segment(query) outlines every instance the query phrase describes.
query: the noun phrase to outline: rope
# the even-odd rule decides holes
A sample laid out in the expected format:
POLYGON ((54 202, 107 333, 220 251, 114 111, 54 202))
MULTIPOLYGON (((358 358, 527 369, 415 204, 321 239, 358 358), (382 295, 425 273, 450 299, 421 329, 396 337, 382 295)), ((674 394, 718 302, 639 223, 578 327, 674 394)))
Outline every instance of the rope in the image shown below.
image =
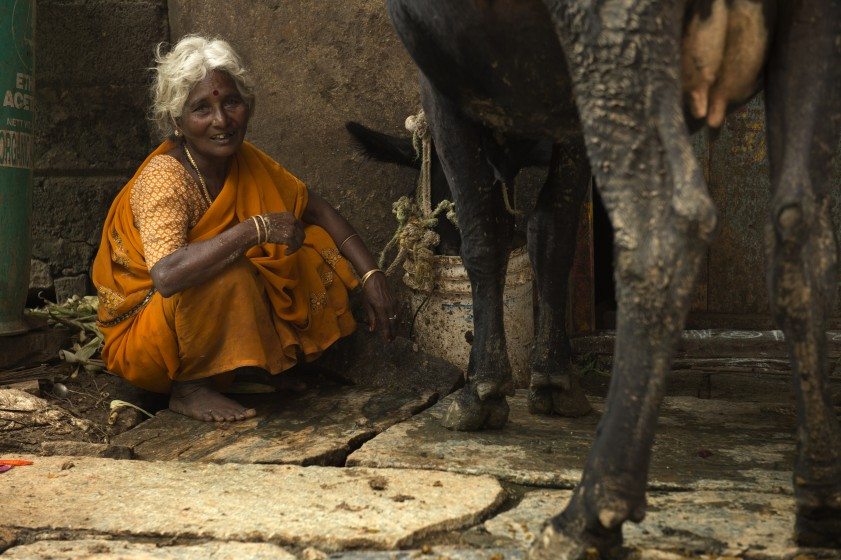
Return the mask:
POLYGON ((432 147, 431 136, 424 111, 420 110, 417 115, 410 115, 405 122, 405 129, 412 133, 412 142, 417 156, 421 157, 421 173, 419 177, 416 193, 417 202, 423 214, 427 216, 432 213, 431 202, 431 164, 432 160, 431 153, 432 147))
POLYGON ((396 232, 381 253, 378 265, 388 275, 392 274, 402 262, 405 273, 404 280, 409 287, 426 292, 432 291, 434 284, 433 264, 434 256, 433 248, 440 242, 440 237, 434 230, 438 223, 438 216, 445 212, 448 218, 454 214, 454 204, 446 200, 440 202, 428 216, 422 217, 418 203, 409 197, 402 197, 393 204, 393 211, 398 223, 396 232), (389 266, 385 266, 387 255, 397 246, 397 254, 389 266))
POLYGON ((440 241, 440 236, 433 230, 438 224, 438 218, 443 212, 453 224, 457 226, 454 202, 443 199, 433 210, 431 199, 431 182, 432 140, 425 114, 422 109, 417 115, 408 116, 404 126, 413 134, 412 139, 416 154, 421 158, 421 171, 414 201, 411 197, 402 197, 393 204, 393 212, 398 223, 395 233, 380 254, 379 267, 385 271, 386 275, 390 275, 402 264, 405 271, 404 282, 411 288, 424 292, 431 292, 434 287, 434 249, 440 241), (398 252, 389 266, 385 266, 387 255, 396 247, 398 252))

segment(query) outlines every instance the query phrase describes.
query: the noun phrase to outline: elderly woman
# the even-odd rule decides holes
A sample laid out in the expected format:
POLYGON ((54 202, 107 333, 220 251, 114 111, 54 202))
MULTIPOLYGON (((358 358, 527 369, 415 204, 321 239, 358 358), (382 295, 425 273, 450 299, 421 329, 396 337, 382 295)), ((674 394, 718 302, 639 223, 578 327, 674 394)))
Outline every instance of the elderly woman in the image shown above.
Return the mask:
POLYGON ((335 209, 263 152, 244 140, 255 99, 247 73, 235 51, 225 42, 187 35, 166 55, 158 47, 153 88, 153 116, 163 136, 170 138, 151 153, 115 199, 108 214, 92 275, 100 298, 99 323, 106 339, 102 355, 108 369, 143 389, 170 394, 169 407, 176 412, 205 421, 236 421, 256 415, 220 392, 238 368, 257 367, 276 375, 302 361, 312 361, 337 340, 357 328, 348 306, 348 291, 360 285, 371 330, 379 330, 386 339, 392 339, 396 307, 383 275, 359 235, 335 209))

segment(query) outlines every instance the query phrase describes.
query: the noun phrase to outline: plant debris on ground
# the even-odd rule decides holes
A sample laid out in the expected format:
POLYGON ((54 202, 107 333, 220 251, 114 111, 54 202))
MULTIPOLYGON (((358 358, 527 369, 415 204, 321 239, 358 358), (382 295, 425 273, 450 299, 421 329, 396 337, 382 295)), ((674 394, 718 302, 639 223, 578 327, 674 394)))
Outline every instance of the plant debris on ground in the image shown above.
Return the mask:
POLYGON ((55 383, 44 382, 28 384, 16 384, 20 390, 37 398, 27 402, 27 406, 21 406, 22 399, 15 396, 16 389, 0 390, 6 398, 0 397, 0 401, 7 400, 15 405, 0 409, 0 453, 41 453, 43 442, 62 441, 74 441, 90 443, 107 443, 110 435, 109 426, 110 402, 113 398, 118 380, 112 375, 104 372, 76 371, 73 364, 59 363, 48 367, 44 377, 53 377, 55 383), (56 392, 57 386, 65 389, 56 392), (67 415, 60 414, 63 410, 67 415))
POLYGON ((41 453, 44 442, 71 441, 90 443, 108 443, 109 437, 114 434, 115 415, 122 407, 135 406, 120 399, 120 390, 124 382, 106 370, 100 354, 104 338, 96 323, 98 298, 94 296, 73 296, 62 304, 46 301, 43 307, 26 310, 29 315, 46 319, 50 326, 59 326, 73 330, 70 348, 60 350, 54 361, 45 365, 40 381, 20 383, 5 387, 0 402, 7 402, 10 406, 0 407, 0 453, 41 453), (27 398, 14 390, 21 390, 37 398, 27 398))
POLYGON ((83 368, 88 372, 105 371, 105 366, 101 359, 94 357, 99 355, 104 342, 104 336, 96 324, 99 301, 97 296, 86 296, 82 297, 74 295, 63 303, 45 302, 45 306, 29 310, 30 315, 46 318, 51 324, 63 325, 76 331, 75 340, 71 349, 59 351, 59 357, 66 362, 75 366, 76 373, 83 368))

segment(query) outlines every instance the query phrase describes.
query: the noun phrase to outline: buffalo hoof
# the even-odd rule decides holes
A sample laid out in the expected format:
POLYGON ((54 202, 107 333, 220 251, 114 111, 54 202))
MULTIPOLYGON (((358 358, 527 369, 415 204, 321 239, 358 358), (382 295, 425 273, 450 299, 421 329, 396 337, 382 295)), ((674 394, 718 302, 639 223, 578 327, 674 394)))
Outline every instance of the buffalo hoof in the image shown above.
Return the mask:
POLYGON ((592 411, 592 407, 589 402, 581 387, 580 382, 576 376, 570 376, 564 386, 551 385, 535 386, 533 383, 528 392, 528 404, 530 413, 544 415, 557 415, 565 417, 580 417, 586 415, 592 411))
POLYGON ((828 548, 841 548, 841 480, 837 483, 818 485, 796 484, 797 510, 795 533, 796 542, 801 546, 828 548))
POLYGON ((528 554, 529 560, 590 560, 594 558, 608 559, 625 557, 625 551, 622 546, 621 530, 612 534, 609 540, 596 543, 594 536, 585 531, 578 534, 566 530, 561 526, 556 525, 556 521, 551 520, 545 527, 542 533, 533 543, 528 554))
POLYGON ((552 394, 555 390, 549 387, 541 387, 535 388, 533 387, 529 389, 528 396, 528 409, 531 414, 547 415, 551 415, 553 411, 553 401, 552 394))
POLYGON ((584 560, 590 557, 598 557, 597 549, 590 550, 590 546, 555 528, 554 524, 550 522, 545 527, 541 534, 532 545, 528 554, 529 560, 584 560))
POLYGON ((484 378, 474 375, 472 383, 468 383, 466 390, 472 386, 480 400, 484 401, 490 398, 501 396, 514 396, 516 392, 513 379, 510 375, 504 376, 501 378, 484 378))
POLYGON ((507 423, 509 412, 509 406, 504 396, 494 396, 481 401, 475 392, 466 386, 455 398, 442 421, 442 425, 448 429, 458 431, 476 431, 484 429, 500 429, 507 423))
POLYGON ((841 548, 841 508, 798 508, 795 529, 795 536, 797 544, 804 547, 829 548, 841 548))

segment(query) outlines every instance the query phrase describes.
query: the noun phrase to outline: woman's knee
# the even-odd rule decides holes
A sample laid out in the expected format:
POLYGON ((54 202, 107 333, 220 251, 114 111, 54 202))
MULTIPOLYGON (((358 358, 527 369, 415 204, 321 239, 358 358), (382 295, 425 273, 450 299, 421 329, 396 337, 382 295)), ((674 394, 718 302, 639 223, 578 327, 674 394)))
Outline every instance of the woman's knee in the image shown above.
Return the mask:
POLYGON ((259 273, 255 266, 246 258, 240 258, 204 283, 187 290, 196 290, 213 291, 230 292, 243 289, 250 289, 258 286, 259 277, 259 273))
POLYGON ((182 310, 187 307, 220 305, 227 306, 235 302, 240 303, 252 298, 262 298, 264 292, 258 270, 246 259, 238 259, 235 263, 201 284, 187 289, 178 294, 178 300, 176 307, 182 310))

